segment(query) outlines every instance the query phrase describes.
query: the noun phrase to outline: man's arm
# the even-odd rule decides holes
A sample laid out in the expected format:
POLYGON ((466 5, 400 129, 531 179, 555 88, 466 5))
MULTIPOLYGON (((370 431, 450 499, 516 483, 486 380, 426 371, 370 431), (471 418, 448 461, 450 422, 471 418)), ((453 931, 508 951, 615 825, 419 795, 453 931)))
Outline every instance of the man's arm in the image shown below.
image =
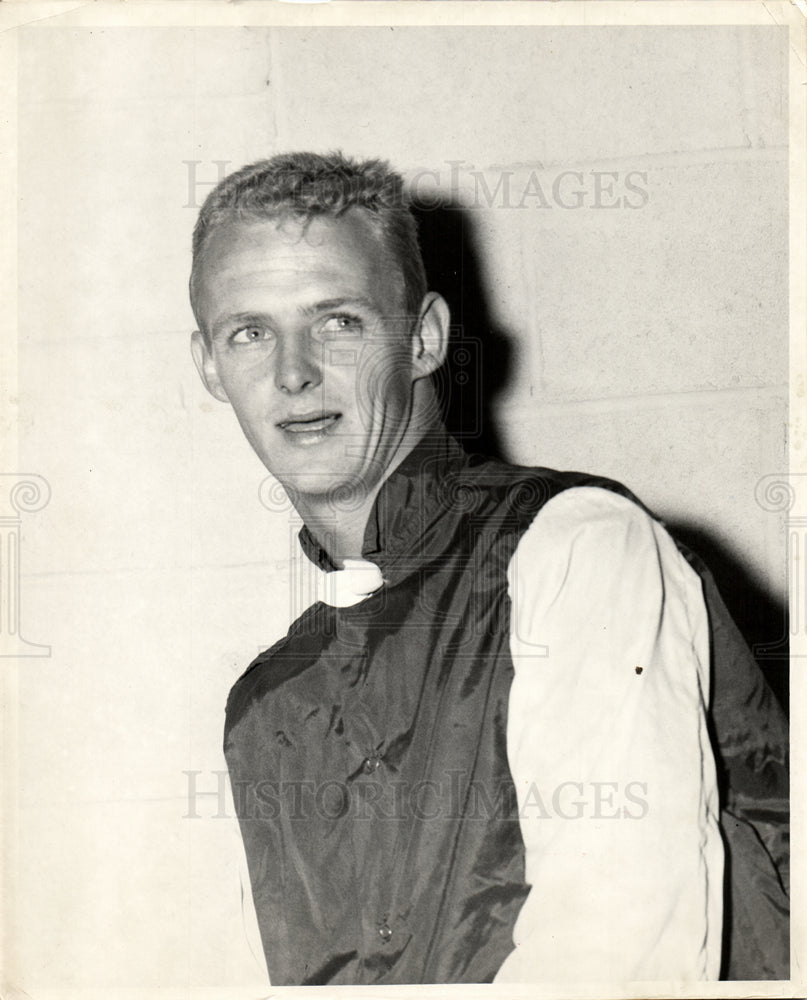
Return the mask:
POLYGON ((509 703, 508 758, 518 798, 526 858, 526 878, 532 888, 514 929, 515 948, 498 973, 496 982, 569 979, 607 981, 716 979, 719 973, 722 920, 723 867, 714 761, 707 731, 709 668, 708 625, 699 579, 682 558, 665 530, 633 503, 605 489, 587 487, 568 490, 545 505, 521 541, 507 573, 512 603, 511 649, 515 672, 509 703))

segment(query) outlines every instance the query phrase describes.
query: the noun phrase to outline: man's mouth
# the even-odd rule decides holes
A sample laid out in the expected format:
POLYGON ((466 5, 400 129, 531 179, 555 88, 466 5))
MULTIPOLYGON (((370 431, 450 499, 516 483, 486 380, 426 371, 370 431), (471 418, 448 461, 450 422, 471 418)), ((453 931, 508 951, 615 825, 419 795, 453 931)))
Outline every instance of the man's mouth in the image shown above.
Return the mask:
POLYGON ((322 432, 332 428, 341 418, 342 414, 335 411, 317 411, 296 415, 292 415, 279 422, 277 426, 283 431, 294 434, 302 434, 322 432))

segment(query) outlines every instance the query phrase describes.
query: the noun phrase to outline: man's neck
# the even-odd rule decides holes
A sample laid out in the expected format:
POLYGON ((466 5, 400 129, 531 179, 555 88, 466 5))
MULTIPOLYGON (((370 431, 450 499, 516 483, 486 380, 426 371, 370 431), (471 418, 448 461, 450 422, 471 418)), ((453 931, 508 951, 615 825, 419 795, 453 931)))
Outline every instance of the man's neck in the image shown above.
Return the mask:
POLYGON ((351 504, 336 509, 331 498, 299 493, 295 498, 295 506, 311 534, 326 552, 337 567, 342 568, 345 559, 361 559, 366 529, 378 495, 387 479, 429 431, 437 428, 438 422, 426 427, 409 428, 396 451, 395 457, 385 470, 383 475, 372 487, 351 499, 351 504))
POLYGON ((327 501, 321 505, 307 498, 298 500, 297 508, 311 534, 326 552, 337 567, 342 568, 346 559, 361 559, 366 527, 377 496, 385 480, 381 480, 375 488, 362 496, 360 500, 350 504, 352 509, 335 511, 332 503, 327 501))

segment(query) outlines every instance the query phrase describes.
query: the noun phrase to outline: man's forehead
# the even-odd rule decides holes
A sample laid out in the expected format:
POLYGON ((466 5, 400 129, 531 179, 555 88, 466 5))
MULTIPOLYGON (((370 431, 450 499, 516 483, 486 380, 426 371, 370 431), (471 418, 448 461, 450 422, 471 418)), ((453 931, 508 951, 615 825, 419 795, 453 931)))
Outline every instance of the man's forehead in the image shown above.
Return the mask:
POLYGON ((266 218, 235 215, 220 222, 209 236, 204 255, 221 255, 289 249, 300 253, 336 250, 349 253, 358 258, 366 256, 368 263, 377 261, 379 252, 385 249, 383 239, 362 209, 352 208, 338 216, 321 214, 306 217, 288 213, 284 213, 266 218))
POLYGON ((373 296, 385 300, 402 298, 402 278, 380 235, 362 210, 353 208, 337 217, 322 215, 305 218, 288 214, 264 219, 236 217, 222 221, 209 236, 194 277, 194 294, 206 298, 212 294, 216 299, 225 285, 245 287, 252 282, 292 281, 309 276, 318 283, 336 282, 359 293, 372 291, 373 296))

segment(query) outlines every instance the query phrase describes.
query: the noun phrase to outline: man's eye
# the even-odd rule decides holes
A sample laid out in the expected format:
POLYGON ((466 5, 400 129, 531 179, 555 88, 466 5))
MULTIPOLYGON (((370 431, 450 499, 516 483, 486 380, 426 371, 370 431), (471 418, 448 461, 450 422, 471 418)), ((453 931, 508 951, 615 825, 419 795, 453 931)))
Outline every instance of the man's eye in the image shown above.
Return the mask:
POLYGON ((231 336, 231 342, 237 344, 242 344, 255 343, 269 338, 270 332, 260 327, 248 326, 238 330, 231 336))
POLYGON ((356 336, 362 331, 362 322, 360 318, 346 314, 339 314, 327 317, 324 321, 320 323, 317 329, 317 333, 324 338, 332 338, 342 336, 356 336))

